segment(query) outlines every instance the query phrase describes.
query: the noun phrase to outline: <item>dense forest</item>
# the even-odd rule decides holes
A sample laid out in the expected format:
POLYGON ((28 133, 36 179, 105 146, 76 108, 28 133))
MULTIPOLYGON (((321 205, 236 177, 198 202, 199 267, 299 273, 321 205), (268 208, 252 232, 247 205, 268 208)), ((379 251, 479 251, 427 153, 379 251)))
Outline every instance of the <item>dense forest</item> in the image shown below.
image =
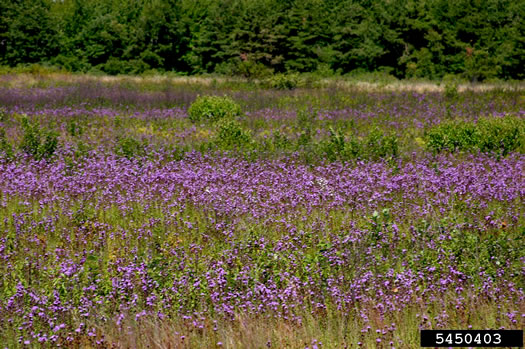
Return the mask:
POLYGON ((524 79, 525 72, 525 0, 503 0, 225 0, 0 0, 0 64, 10 66, 37 63, 60 67, 70 71, 139 74, 150 70, 173 71, 183 74, 215 73, 259 77, 276 72, 317 72, 324 75, 380 71, 402 78, 420 78, 438 79, 448 74, 455 74, 471 80, 500 79, 524 79))

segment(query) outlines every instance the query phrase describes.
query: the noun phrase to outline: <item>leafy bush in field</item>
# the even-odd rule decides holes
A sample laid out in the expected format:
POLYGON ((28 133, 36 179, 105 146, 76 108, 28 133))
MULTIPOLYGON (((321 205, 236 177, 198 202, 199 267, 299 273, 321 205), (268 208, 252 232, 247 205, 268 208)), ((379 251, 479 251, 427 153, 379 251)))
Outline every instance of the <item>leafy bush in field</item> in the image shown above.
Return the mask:
POLYGON ((368 158, 374 159, 381 158, 393 157, 397 157, 399 153, 397 136, 393 135, 387 135, 382 132, 377 128, 373 129, 367 137, 364 142, 364 151, 368 158))
POLYGON ((377 128, 373 129, 362 141, 353 136, 346 139, 344 135, 340 132, 335 131, 330 127, 330 136, 327 141, 321 143, 322 150, 329 160, 358 158, 365 159, 394 158, 399 155, 398 140, 395 135, 386 135, 377 128))
POLYGON ((58 147, 58 135, 55 131, 42 128, 37 121, 31 122, 25 115, 21 120, 23 131, 24 132, 22 141, 20 147, 24 152, 33 156, 36 160, 40 160, 44 158, 48 159, 53 155, 58 147))
POLYGON ((78 121, 74 120, 70 120, 67 124, 67 130, 71 137, 74 137, 82 135, 84 131, 83 127, 78 121))
POLYGON ((201 121, 216 121, 225 118, 234 118, 242 115, 242 111, 240 105, 230 98, 229 97, 211 96, 199 96, 191 105, 188 111, 189 119, 195 123, 201 121))
POLYGON ((458 87, 457 83, 446 83, 444 87, 444 96, 450 99, 454 99, 458 97, 459 96, 458 91, 458 87))
POLYGON ((329 139, 325 142, 320 144, 326 156, 329 160, 333 161, 339 158, 344 158, 345 156, 347 144, 345 140, 345 136, 340 132, 334 131, 334 129, 330 127, 330 135, 329 139))
POLYGON ((116 147, 115 151, 117 155, 123 156, 129 159, 138 156, 144 156, 146 153, 146 143, 140 141, 135 138, 130 136, 119 138, 117 140, 116 147))
POLYGON ((525 120, 508 116, 503 118, 480 118, 477 123, 465 121, 454 121, 444 122, 427 131, 425 135, 427 148, 435 153, 446 151, 452 152, 457 151, 470 151, 493 152, 498 154, 505 155, 512 151, 522 151, 525 144, 525 120))
POLYGON ((110 75, 127 74, 140 74, 149 69, 151 67, 141 59, 122 60, 115 58, 109 58, 105 63, 97 66, 100 70, 110 75))
POLYGON ((7 121, 8 117, 7 111, 5 109, 0 107, 0 122, 2 122, 7 121))
POLYGON ((474 124, 465 122, 452 121, 443 123, 425 133, 427 147, 431 150, 437 153, 447 150, 451 151, 471 149, 478 141, 477 138, 476 128, 474 124))
POLYGON ((492 152, 499 153, 505 156, 512 151, 524 151, 525 143, 525 119, 521 119, 509 117, 498 119, 480 119, 477 125, 480 135, 478 147, 482 152, 492 152))
POLYGON ((290 150, 293 148, 293 144, 291 140, 280 130, 276 130, 271 133, 262 141, 261 148, 262 150, 270 152, 277 152, 281 151, 290 150))
POLYGON ((251 143, 252 141, 251 135, 241 127, 241 125, 236 120, 228 119, 223 119, 216 123, 217 132, 215 137, 214 142, 219 148, 224 149, 232 149, 236 148, 245 147, 251 143))
POLYGON ((0 128, 0 154, 2 153, 9 158, 13 156, 13 150, 11 145, 7 139, 6 134, 4 128, 0 128))
POLYGON ((276 89, 285 90, 290 90, 294 89, 298 87, 300 83, 300 78, 298 74, 294 74, 292 73, 288 74, 284 74, 280 73, 281 74, 276 74, 271 77, 267 80, 268 85, 272 88, 276 89))
POLYGON ((299 128, 303 129, 307 129, 312 128, 312 124, 315 119, 316 119, 318 114, 316 109, 308 108, 304 108, 304 107, 297 110, 297 124, 299 128))
POLYGON ((275 148, 278 149, 286 149, 290 148, 292 143, 291 142, 286 135, 280 132, 281 131, 277 131, 273 133, 272 138, 272 142, 275 148))
POLYGON ((250 60, 245 60, 247 61, 242 61, 237 64, 234 70, 234 75, 240 75, 250 79, 253 78, 265 78, 273 73, 273 69, 270 68, 261 63, 250 60))

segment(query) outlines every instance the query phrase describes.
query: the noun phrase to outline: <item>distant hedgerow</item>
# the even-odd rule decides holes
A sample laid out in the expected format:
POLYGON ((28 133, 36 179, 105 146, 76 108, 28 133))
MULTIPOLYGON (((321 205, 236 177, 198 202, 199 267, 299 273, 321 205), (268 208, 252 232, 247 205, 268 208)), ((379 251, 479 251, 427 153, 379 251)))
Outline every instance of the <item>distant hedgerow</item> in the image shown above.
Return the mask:
POLYGON ((228 118, 232 119, 242 115, 242 110, 239 104, 229 97, 211 96, 199 96, 191 105, 188 111, 189 119, 194 123, 202 121, 211 121, 213 122, 221 119, 228 118))

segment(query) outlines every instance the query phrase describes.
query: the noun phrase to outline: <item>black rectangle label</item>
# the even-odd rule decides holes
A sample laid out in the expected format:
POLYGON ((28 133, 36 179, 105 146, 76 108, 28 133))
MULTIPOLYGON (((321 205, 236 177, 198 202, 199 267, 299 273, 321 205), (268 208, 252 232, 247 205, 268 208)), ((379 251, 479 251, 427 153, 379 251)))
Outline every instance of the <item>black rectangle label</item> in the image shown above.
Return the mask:
POLYGON ((523 330, 421 330, 421 347, 523 347, 523 330))

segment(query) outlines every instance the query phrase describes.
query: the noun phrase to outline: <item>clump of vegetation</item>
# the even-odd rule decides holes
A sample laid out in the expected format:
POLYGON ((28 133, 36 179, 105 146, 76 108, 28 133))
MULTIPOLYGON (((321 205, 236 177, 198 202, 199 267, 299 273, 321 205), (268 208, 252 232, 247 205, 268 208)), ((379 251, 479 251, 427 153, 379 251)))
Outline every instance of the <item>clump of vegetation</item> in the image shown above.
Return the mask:
POLYGON ((301 81, 299 75, 294 73, 284 74, 280 73, 272 76, 267 81, 268 86, 275 89, 284 90, 291 90, 296 88, 300 86, 301 81))
POLYGON ((513 151, 525 152, 525 119, 521 119, 509 116, 502 118, 483 118, 478 121, 477 125, 480 136, 478 147, 482 152, 491 152, 498 153, 504 156, 513 151))
POLYGON ((398 157, 399 153, 398 138, 394 135, 390 135, 386 134, 377 128, 374 128, 365 138, 360 139, 352 135, 346 138, 342 131, 336 131, 330 127, 330 135, 327 140, 321 143, 322 151, 328 159, 332 161, 336 160, 365 159, 392 159, 398 157))
POLYGON ((120 156, 123 156, 129 159, 136 157, 145 156, 146 152, 147 142, 138 140, 135 138, 130 136, 121 137, 117 138, 115 149, 115 153, 120 156))
POLYGON ((454 99, 458 98, 459 95, 458 90, 458 84, 454 82, 453 83, 449 83, 445 84, 444 89, 444 94, 446 98, 450 99, 454 99))
POLYGON ((243 129, 239 122, 235 120, 229 119, 223 119, 216 123, 217 132, 215 136, 214 143, 221 149, 232 149, 245 148, 252 143, 252 138, 250 133, 243 129))
POLYGON ((463 151, 476 151, 497 153, 504 156, 508 154, 512 151, 519 151, 523 152, 525 144, 525 120, 515 117, 507 116, 502 118, 480 118, 477 123, 470 121, 456 120, 443 122, 427 131, 425 135, 427 148, 435 153, 463 151))
POLYGON ((58 133, 52 130, 41 127, 38 121, 30 121, 25 115, 21 120, 23 131, 23 138, 20 147, 24 152, 33 156, 36 160, 47 159, 51 158, 57 149, 58 147, 58 133))
POLYGON ((233 71, 229 72, 229 75, 240 75, 249 79, 259 79, 267 77, 273 75, 273 69, 270 68, 259 62, 251 60, 247 60, 237 63, 233 71))
POLYGON ((7 139, 6 134, 4 128, 0 128, 0 154, 3 153, 7 158, 11 158, 13 155, 13 149, 11 145, 7 139))
POLYGON ((0 122, 4 122, 7 121, 8 117, 8 113, 7 112, 4 108, 0 107, 0 122))
POLYGON ((67 124, 67 130, 70 136, 73 137, 81 136, 83 134, 84 130, 84 128, 81 123, 75 120, 70 120, 67 124))
POLYGON ((364 153, 367 157, 371 159, 386 158, 394 158, 399 155, 398 138, 394 135, 390 135, 386 134, 377 128, 374 128, 367 136, 364 142, 364 153))
POLYGON ((202 121, 209 121, 214 122, 226 118, 232 119, 242 115, 242 110, 239 104, 229 97, 213 96, 199 96, 191 105, 188 111, 189 119, 194 123, 202 121))

